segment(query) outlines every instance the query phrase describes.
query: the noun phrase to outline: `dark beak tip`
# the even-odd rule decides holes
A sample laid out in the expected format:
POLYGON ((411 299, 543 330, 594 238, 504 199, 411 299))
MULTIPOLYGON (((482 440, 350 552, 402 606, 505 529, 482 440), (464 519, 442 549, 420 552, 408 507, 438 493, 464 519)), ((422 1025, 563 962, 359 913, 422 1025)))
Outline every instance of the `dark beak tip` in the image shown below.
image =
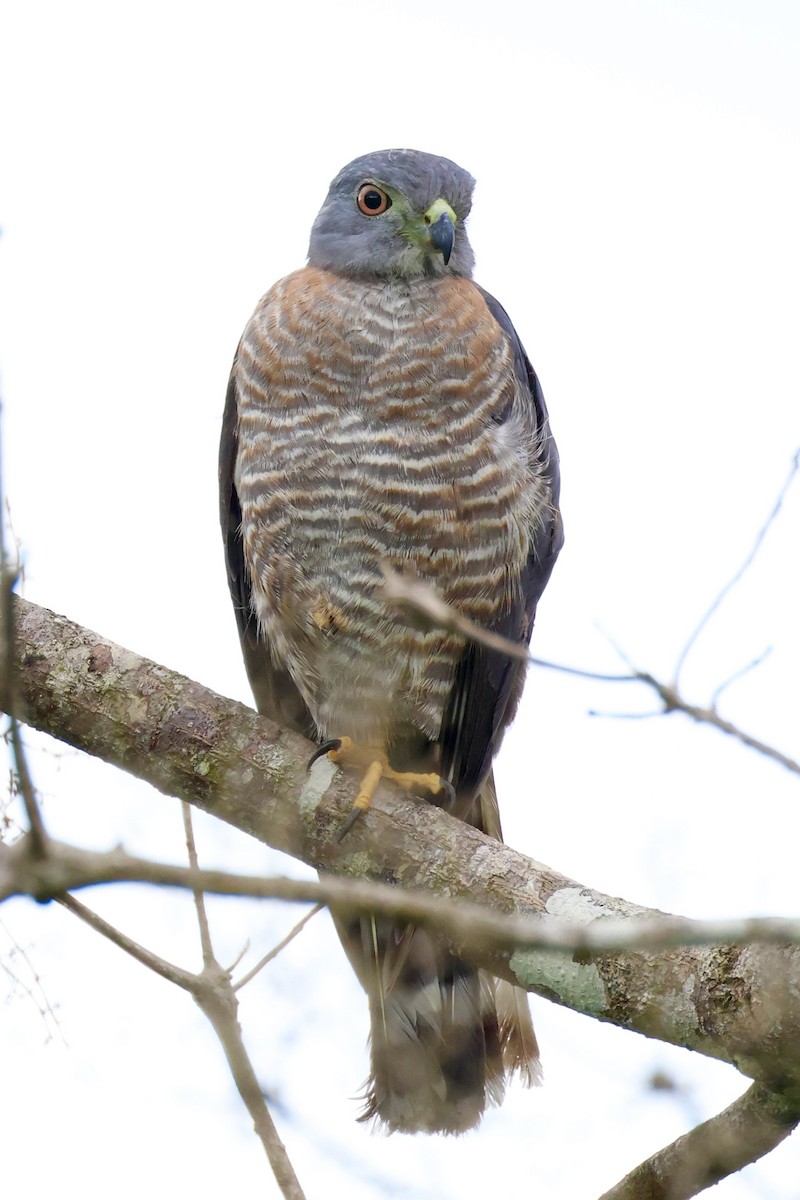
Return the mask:
POLYGON ((455 239, 455 230, 453 222, 448 213, 442 213, 431 227, 430 236, 431 244, 442 254, 445 265, 449 263, 455 239))

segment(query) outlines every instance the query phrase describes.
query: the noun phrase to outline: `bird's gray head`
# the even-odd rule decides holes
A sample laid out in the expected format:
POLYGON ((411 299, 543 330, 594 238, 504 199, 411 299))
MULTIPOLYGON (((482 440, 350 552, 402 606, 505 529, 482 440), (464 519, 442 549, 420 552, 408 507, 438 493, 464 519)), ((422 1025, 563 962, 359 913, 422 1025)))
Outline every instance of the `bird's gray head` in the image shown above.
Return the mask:
POLYGON ((409 149, 379 151, 355 159, 336 176, 310 234, 309 261, 312 266, 351 276, 409 277, 450 273, 470 277, 475 260, 464 226, 471 204, 474 180, 467 172, 448 159, 409 149))

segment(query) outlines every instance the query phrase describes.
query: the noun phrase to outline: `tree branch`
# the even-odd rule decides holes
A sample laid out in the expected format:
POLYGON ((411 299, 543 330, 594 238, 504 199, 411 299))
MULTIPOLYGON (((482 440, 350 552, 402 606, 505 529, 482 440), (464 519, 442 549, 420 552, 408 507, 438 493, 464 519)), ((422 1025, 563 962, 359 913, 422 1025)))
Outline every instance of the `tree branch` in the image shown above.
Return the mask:
POLYGON ((209 941, 203 940, 204 967, 200 974, 193 974, 155 955, 69 895, 58 900, 68 910, 114 944, 164 979, 190 993, 212 1026, 221 1044, 238 1091, 253 1121, 254 1129, 264 1148, 277 1183, 286 1200, 304 1200, 304 1195, 290 1160, 273 1121, 244 1043, 238 1019, 238 1004, 229 974, 215 961, 209 941))
POLYGON ((759 753, 772 759, 788 770, 800 774, 800 763, 776 748, 749 734, 721 716, 714 706, 716 698, 736 678, 763 660, 764 654, 717 687, 710 706, 695 705, 684 699, 678 688, 677 675, 690 647, 724 596, 738 580, 750 562, 778 511, 800 459, 799 450, 795 456, 793 469, 770 516, 745 564, 728 584, 700 623, 681 656, 674 683, 663 683, 651 674, 634 666, 620 648, 612 642, 615 650, 629 668, 628 674, 603 674, 539 659, 530 655, 526 645, 513 642, 481 627, 463 617, 442 599, 431 585, 420 579, 401 575, 386 564, 381 566, 384 579, 383 590, 385 599, 399 609, 412 612, 416 618, 427 626, 453 631, 468 639, 539 667, 582 678, 605 682, 643 684, 656 692, 663 706, 660 710, 644 713, 600 713, 593 711, 589 714, 640 719, 680 712, 699 723, 708 724, 759 753))
POLYGON ((797 1101, 771 1092, 758 1084, 754 1084, 723 1112, 701 1124, 638 1166, 613 1188, 603 1194, 600 1200, 687 1200, 765 1155, 788 1136, 800 1120, 800 1108, 797 1101))
POLYGON ((773 746, 751 735, 720 715, 715 708, 695 705, 684 699, 675 685, 663 683, 647 672, 632 668, 630 679, 643 683, 652 688, 662 701, 663 708, 660 712, 643 714, 624 714, 629 715, 658 716, 676 712, 680 712, 697 722, 711 725, 722 733, 733 738, 749 748, 771 759, 793 773, 800 774, 800 763, 773 746))
MULTIPOLYGON (((141 658, 37 606, 18 600, 15 604, 21 719, 135 774, 167 793, 180 796, 320 870, 358 878, 370 876, 409 888, 425 888, 454 901, 472 901, 488 909, 560 919, 585 927, 600 918, 662 915, 590 890, 494 841, 428 804, 416 802, 385 785, 378 790, 376 803, 342 844, 335 835, 352 803, 352 782, 324 759, 307 774, 308 742, 164 667, 141 658)), ((493 949, 465 953, 496 974, 588 1015, 726 1060, 775 1090, 800 1082, 800 952, 793 946, 760 944, 706 949, 687 947, 663 953, 555 953, 549 950, 493 949)))
POLYGON ((50 839, 48 858, 43 862, 32 850, 29 841, 22 837, 11 847, 0 846, 0 901, 15 895, 26 895, 40 902, 65 900, 70 892, 104 883, 137 882, 223 895, 315 904, 309 913, 236 986, 237 990, 284 948, 323 905, 354 915, 370 913, 436 930, 465 957, 482 961, 486 955, 531 949, 570 953, 577 960, 608 952, 661 950, 693 946, 733 946, 760 942, 775 946, 800 945, 800 919, 770 918, 695 920, 665 914, 594 919, 588 924, 555 918, 504 913, 462 899, 457 906, 445 897, 373 881, 325 876, 319 880, 250 876, 218 870, 164 864, 132 856, 117 848, 104 853, 82 849, 50 839))
POLYGON ((290 1160, 273 1121, 244 1043, 237 1015, 238 1004, 227 974, 219 968, 214 970, 205 967, 202 976, 205 986, 195 991, 195 999, 215 1030, 222 1046, 238 1091, 252 1118, 255 1131, 265 1149, 277 1182, 286 1200, 304 1200, 304 1195, 290 1160))

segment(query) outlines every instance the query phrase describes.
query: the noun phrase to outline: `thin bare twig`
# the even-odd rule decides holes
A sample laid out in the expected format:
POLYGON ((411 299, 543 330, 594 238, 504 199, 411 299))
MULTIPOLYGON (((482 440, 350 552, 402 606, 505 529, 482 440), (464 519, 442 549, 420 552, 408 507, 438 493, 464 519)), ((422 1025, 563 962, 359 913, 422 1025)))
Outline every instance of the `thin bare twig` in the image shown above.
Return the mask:
POLYGON ((206 986, 194 992, 196 1001, 213 1026, 222 1046, 238 1091, 253 1121, 254 1128, 265 1149, 272 1169, 285 1200, 305 1200, 303 1191, 267 1106, 262 1089, 246 1050, 237 1016, 238 1004, 226 972, 213 973, 203 972, 206 986))
POLYGON ((606 633, 606 637, 618 655, 630 670, 631 678, 646 685, 656 692, 663 704, 663 710, 657 713, 593 714, 630 719, 642 719, 675 712, 680 712, 697 722, 711 725, 722 733, 737 740, 742 744, 771 759, 793 773, 800 774, 800 763, 773 746, 751 735, 723 717, 712 707, 693 705, 682 697, 676 684, 665 684, 651 674, 636 667, 617 643, 606 633))
POLYGON ((700 620, 687 641, 678 659, 674 674, 673 687, 677 689, 680 673, 691 650, 705 628, 726 597, 741 579, 754 560, 770 528, 778 516, 787 493, 800 467, 800 448, 794 453, 788 473, 769 514, 758 533, 748 554, 739 567, 718 594, 700 620))
MULTIPOLYGON (((47 854, 48 838, 38 802, 23 743, 19 724, 15 717, 10 716, 10 735, 17 782, 28 821, 30 833, 33 840, 32 845, 36 854, 43 858, 47 854)), ((13 689, 13 681, 9 680, 9 686, 13 689)))
MULTIPOLYGON (((679 711, 700 723, 706 723, 795 773, 800 773, 800 763, 776 748, 753 736, 719 715, 712 704, 706 707, 691 704, 680 695, 676 684, 664 684, 649 673, 634 666, 620 647, 606 634, 616 652, 629 668, 628 675, 598 673, 533 658, 525 646, 510 641, 486 630, 462 617, 436 593, 432 586, 422 580, 401 575, 386 564, 381 565, 384 578, 384 592, 388 600, 397 606, 409 609, 434 626, 455 632, 468 639, 535 665, 578 677, 607 682, 640 683, 653 689, 663 702, 663 709, 644 713, 612 713, 590 710, 589 715, 620 719, 639 720, 679 711)), ((736 677, 744 672, 740 671, 718 688, 715 697, 736 677)), ((780 494, 782 498, 790 481, 791 475, 780 494)), ((758 659, 743 670, 751 669, 762 659, 758 659)), ((780 507, 779 502, 773 511, 772 520, 780 507)))
POLYGON ((720 716, 714 709, 691 704, 685 701, 674 686, 663 684, 648 673, 642 671, 640 678, 657 692, 663 702, 665 713, 681 712, 699 723, 709 724, 726 735, 732 737, 744 745, 771 759, 793 773, 800 774, 800 763, 773 746, 749 734, 733 723, 720 716))
POLYGON ((323 903, 317 903, 299 920, 286 936, 263 957, 258 963, 233 985, 233 990, 237 992, 253 979, 268 963, 274 960, 277 956, 302 930, 308 922, 324 908, 323 903))
MULTIPOLYGON (((255 1131, 263 1145, 277 1182, 286 1200, 304 1200, 304 1194, 267 1107, 264 1097, 245 1047, 237 1015, 238 1004, 231 985, 229 974, 211 957, 199 975, 192 974, 160 958, 131 939, 71 896, 59 897, 58 902, 94 929, 138 961, 159 975, 190 993, 211 1024, 221 1043, 238 1091, 253 1120, 255 1131)), ((192 888, 196 894, 200 890, 197 878, 192 888)))
MULTIPOLYGON (((202 891, 201 887, 194 887, 193 892, 200 934, 202 952, 204 965, 209 968, 215 961, 208 920, 202 891)), ((192 823, 191 807, 186 801, 182 801, 182 810, 186 843, 190 869, 195 873, 199 866, 192 823)))
POLYGON ((420 578, 399 573, 383 561, 379 566, 384 579, 383 592, 385 599, 395 607, 408 610, 432 627, 456 633, 468 640, 542 668, 583 678, 606 682, 631 682, 636 680, 630 675, 599 673, 552 662, 532 656, 526 644, 513 641, 491 631, 464 617, 441 597, 433 586, 420 578))
POLYGON ((526 662, 531 659, 526 643, 516 643, 489 630, 464 617, 441 598, 432 586, 415 576, 402 575, 384 561, 379 564, 384 581, 383 588, 384 597, 395 607, 409 609, 433 628, 454 632, 465 638, 526 662))
POLYGON ((95 912, 70 895, 55 896, 56 902, 137 961, 162 978, 189 992, 193 991, 195 975, 161 958, 138 943, 112 925, 95 912))
POLYGON ((531 665, 576 677, 602 682, 623 683, 639 682, 635 675, 627 674, 597 672, 571 666, 542 659, 531 655, 529 661, 531 665))
POLYGON ((28 983, 21 976, 20 972, 3 962, 0 966, 9 981, 12 993, 18 989, 25 995, 36 1008, 48 1031, 48 1041, 51 1035, 48 1026, 51 1021, 63 1043, 67 1044, 56 1012, 50 1002, 41 979, 26 949, 20 945, 2 921, 0 921, 0 929, 10 944, 8 955, 9 964, 20 961, 29 975, 32 982, 28 983))
MULTIPOLYGON (((0 703, 4 695, 7 699, 6 711, 13 715, 17 688, 17 677, 14 647, 14 617, 13 590, 18 577, 18 566, 10 562, 6 550, 3 481, 0 473, 0 629, 2 633, 2 645, 0 649, 0 703)), ((18 721, 15 716, 10 714, 10 738, 19 792, 27 816, 35 853, 42 857, 46 852, 47 835, 26 758, 18 721)), ((0 422, 0 472, 2 469, 2 426, 0 422)), ((0 417, 3 407, 0 403, 0 417)))
POLYGON ((687 1200, 765 1155, 788 1136, 800 1120, 800 1108, 786 1096, 770 1091, 756 1083, 723 1112, 697 1126, 641 1164, 602 1196, 599 1200, 687 1200))
MULTIPOLYGON (((218 894, 328 905, 340 911, 377 914, 436 929, 465 949, 488 946, 502 953, 526 948, 578 953, 619 952, 637 950, 655 951, 690 945, 800 944, 800 918, 758 918, 703 921, 661 914, 617 917, 610 915, 586 924, 540 915, 506 913, 462 900, 455 906, 450 899, 375 881, 325 876, 317 880, 253 877, 213 870, 191 869, 137 859, 115 849, 107 854, 77 850, 53 841, 51 854, 44 868, 32 860, 28 889, 21 878, 14 894, 31 894, 42 900, 52 896, 79 915, 90 912, 62 890, 79 863, 82 883, 125 881, 183 887, 218 894), (50 893, 46 887, 49 870, 61 890, 50 893)), ((93 914, 91 919, 99 931, 156 972, 190 991, 195 976, 183 972, 146 951, 93 914)), ((299 931, 297 927, 267 957, 268 961, 299 931)), ((564 878, 562 885, 571 891, 579 886, 564 878)))
POLYGON ((250 941, 248 938, 244 943, 231 964, 227 969, 228 974, 232 979, 233 973, 250 949, 250 941))
POLYGON ((712 711, 716 711, 719 698, 729 687, 762 664, 772 652, 772 647, 768 647, 753 659, 732 673, 716 687, 711 696, 708 706, 712 711))

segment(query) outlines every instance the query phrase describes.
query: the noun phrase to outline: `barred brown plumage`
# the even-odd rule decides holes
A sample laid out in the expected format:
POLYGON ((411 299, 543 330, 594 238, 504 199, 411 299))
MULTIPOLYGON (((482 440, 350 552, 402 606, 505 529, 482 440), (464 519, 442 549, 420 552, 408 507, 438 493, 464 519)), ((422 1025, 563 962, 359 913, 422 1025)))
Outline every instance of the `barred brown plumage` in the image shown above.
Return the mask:
MULTIPOLYGON (((455 814, 496 837, 501 837, 490 764, 522 691, 522 666, 507 656, 466 644, 454 633, 420 627, 387 607, 382 595, 380 563, 422 576, 466 617, 524 643, 530 636, 537 603, 561 545, 557 457, 538 380, 503 309, 469 279, 472 257, 464 227, 473 181, 453 163, 411 151, 389 151, 357 160, 337 176, 313 230, 308 266, 278 282, 260 302, 242 337, 232 373, 221 448, 221 503, 231 585, 248 670, 260 710, 321 741, 344 734, 387 755, 398 771, 438 771, 456 790, 455 814), (354 201, 368 183, 389 195, 392 204, 375 216, 354 201)), ((458 1132, 475 1124, 485 1105, 502 1097, 505 1069, 535 1076, 539 1062, 526 1002, 455 958, 428 933, 363 919, 338 929, 371 1003, 372 1074, 366 1111, 392 1129, 458 1132)))

